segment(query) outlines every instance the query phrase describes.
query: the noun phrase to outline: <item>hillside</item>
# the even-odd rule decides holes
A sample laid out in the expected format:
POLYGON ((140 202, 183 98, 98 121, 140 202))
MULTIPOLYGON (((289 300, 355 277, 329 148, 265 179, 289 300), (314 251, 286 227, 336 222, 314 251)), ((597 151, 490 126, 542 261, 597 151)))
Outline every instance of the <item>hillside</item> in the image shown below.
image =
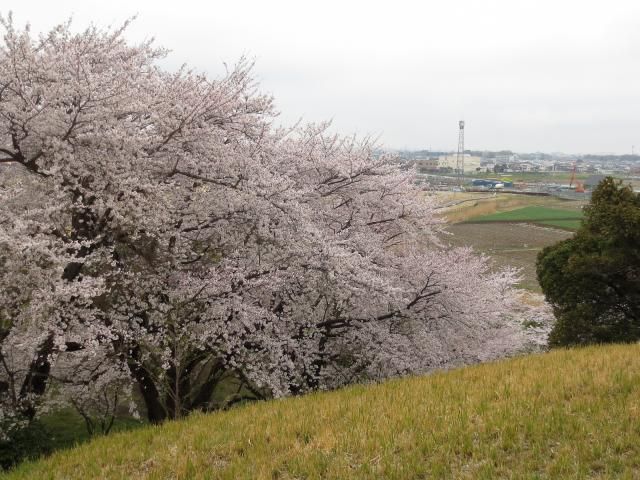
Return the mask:
POLYGON ((2 478, 20 479, 45 478, 277 478, 380 478, 393 479, 430 478, 572 478, 597 477, 636 478, 640 473, 640 345, 568 349, 426 376, 392 381, 380 385, 351 387, 344 390, 251 405, 212 415, 196 415, 186 420, 106 437, 66 452, 60 452, 45 461, 29 464, 2 478))

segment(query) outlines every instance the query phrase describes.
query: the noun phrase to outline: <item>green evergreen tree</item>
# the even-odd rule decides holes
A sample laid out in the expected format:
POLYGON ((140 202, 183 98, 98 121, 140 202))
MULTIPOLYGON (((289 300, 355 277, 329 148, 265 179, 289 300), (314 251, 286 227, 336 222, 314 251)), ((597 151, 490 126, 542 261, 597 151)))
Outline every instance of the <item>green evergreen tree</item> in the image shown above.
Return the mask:
POLYGON ((553 306, 557 322, 549 338, 550 346, 559 346, 617 342, 631 342, 640 340, 640 194, 636 194, 631 187, 608 176, 601 182, 593 193, 590 204, 585 208, 585 220, 575 236, 540 251, 537 261, 537 277, 548 302, 553 306))

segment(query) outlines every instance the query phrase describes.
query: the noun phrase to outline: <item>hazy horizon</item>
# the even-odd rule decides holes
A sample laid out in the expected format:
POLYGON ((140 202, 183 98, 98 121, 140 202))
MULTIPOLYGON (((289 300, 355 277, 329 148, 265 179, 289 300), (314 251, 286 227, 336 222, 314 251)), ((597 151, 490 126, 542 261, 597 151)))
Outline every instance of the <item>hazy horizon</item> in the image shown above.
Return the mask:
POLYGON ((288 1, 201 5, 191 0, 179 2, 126 2, 118 0, 96 4, 74 0, 55 2, 24 0, 12 7, 15 22, 19 27, 30 21, 35 32, 43 32, 73 15, 73 29, 82 30, 92 22, 101 27, 121 24, 125 19, 138 14, 126 35, 133 41, 155 37, 158 44, 173 50, 164 64, 173 69, 184 63, 213 76, 223 75, 224 63, 235 63, 243 54, 256 61, 254 72, 263 91, 273 94, 283 123, 290 124, 299 119, 315 122, 332 119, 336 131, 376 136, 387 149, 456 150, 458 119, 467 123, 465 147, 472 150, 510 150, 518 152, 564 152, 570 154, 604 153, 627 154, 640 149, 640 90, 637 85, 640 74, 640 4, 630 1, 544 1, 466 0, 450 3, 328 1, 316 4, 288 1))

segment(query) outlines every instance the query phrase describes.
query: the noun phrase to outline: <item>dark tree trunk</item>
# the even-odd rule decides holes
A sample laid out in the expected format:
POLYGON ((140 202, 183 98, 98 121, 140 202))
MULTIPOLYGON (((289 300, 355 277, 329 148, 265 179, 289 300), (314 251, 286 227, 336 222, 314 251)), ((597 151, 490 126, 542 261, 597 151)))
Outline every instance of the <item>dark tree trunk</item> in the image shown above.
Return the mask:
POLYGON ((131 356, 128 358, 127 363, 129 369, 137 383, 144 401, 147 413, 147 417, 150 422, 155 424, 160 423, 167 418, 167 413, 160 399, 160 395, 154 381, 139 360, 139 347, 136 346, 131 348, 131 356))
POLYGON ((215 389, 224 373, 224 368, 222 362, 216 359, 211 367, 206 379, 200 384, 197 392, 193 392, 189 406, 189 410, 207 410, 208 404, 212 396, 215 389))
MULTIPOLYGON (((32 395, 41 396, 45 393, 49 376, 51 366, 49 361, 49 357, 53 351, 54 341, 53 333, 49 335, 39 347, 34 359, 29 366, 27 374, 22 384, 19 396, 20 399, 24 399, 32 395)), ((29 400, 23 410, 23 414, 30 420, 34 418, 36 412, 34 404, 29 400)))

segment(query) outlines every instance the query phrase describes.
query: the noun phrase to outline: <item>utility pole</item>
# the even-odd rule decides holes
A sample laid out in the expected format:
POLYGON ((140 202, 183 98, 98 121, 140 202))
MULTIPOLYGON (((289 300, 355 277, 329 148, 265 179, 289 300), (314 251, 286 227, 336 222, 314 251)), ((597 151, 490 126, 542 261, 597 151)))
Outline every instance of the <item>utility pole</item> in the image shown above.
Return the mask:
POLYGON ((464 129, 465 123, 462 119, 459 123, 459 132, 458 147, 456 161, 456 171, 458 176, 458 180, 459 186, 462 186, 464 178, 464 129))

